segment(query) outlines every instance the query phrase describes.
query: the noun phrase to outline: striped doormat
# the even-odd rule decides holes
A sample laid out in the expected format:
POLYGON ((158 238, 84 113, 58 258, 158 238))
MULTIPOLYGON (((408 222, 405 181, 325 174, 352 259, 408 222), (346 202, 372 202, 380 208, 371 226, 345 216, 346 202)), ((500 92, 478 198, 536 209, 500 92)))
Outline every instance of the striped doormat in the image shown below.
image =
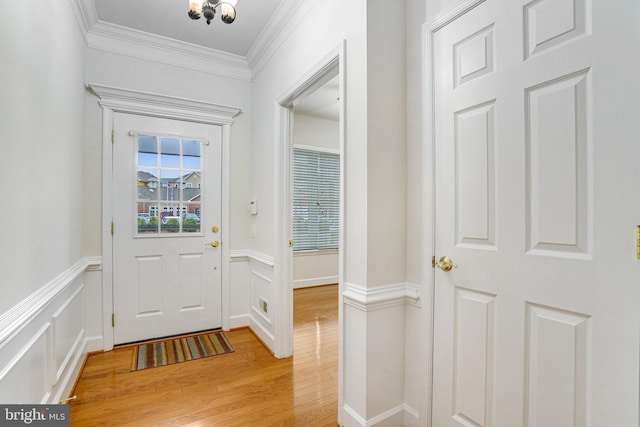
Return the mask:
POLYGON ((234 352, 233 348, 221 330, 216 332, 186 337, 181 337, 137 345, 134 349, 131 370, 133 371, 162 366, 224 354, 234 352))

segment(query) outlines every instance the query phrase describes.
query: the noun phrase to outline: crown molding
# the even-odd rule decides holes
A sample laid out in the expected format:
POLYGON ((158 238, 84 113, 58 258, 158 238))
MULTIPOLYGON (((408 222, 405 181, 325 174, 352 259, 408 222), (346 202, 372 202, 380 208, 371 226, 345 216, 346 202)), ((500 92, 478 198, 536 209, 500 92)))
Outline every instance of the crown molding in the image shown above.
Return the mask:
POLYGON ((80 30, 86 44, 88 44, 88 33, 91 28, 98 20, 94 0, 69 0, 77 21, 80 30))
POLYGON ((248 52, 247 59, 249 66, 252 71, 252 77, 255 78, 270 59, 298 25, 311 9, 315 3, 315 0, 283 0, 276 11, 269 20, 248 52))
POLYGON ((94 49, 123 55, 163 64, 170 65, 220 76, 246 81, 251 81, 251 71, 245 58, 240 56, 153 34, 101 21, 97 21, 88 32, 88 47, 94 49))
POLYGON ((151 61, 244 81, 250 81, 258 74, 311 9, 316 0, 283 0, 277 10, 267 23, 245 57, 188 43, 101 21, 98 18, 94 0, 70 0, 78 24, 86 43, 89 48, 151 61))

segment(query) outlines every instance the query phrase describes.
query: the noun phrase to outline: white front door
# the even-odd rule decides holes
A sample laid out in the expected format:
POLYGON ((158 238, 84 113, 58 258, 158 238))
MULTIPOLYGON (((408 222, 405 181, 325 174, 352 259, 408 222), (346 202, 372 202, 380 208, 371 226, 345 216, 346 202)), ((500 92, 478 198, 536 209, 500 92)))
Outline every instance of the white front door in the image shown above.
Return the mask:
POLYGON ((435 262, 445 255, 458 265, 449 271, 444 262, 434 268, 433 426, 459 426, 526 427, 638 426, 640 292, 639 271, 634 235, 640 216, 636 186, 639 176, 640 62, 637 55, 640 38, 640 3, 636 0, 597 1, 583 0, 485 0, 432 33, 433 119, 435 214, 435 262))
POLYGON ((221 251, 220 247, 221 193, 221 128, 218 126, 118 113, 114 118, 113 171, 113 231, 114 344, 118 344, 221 327, 221 251))

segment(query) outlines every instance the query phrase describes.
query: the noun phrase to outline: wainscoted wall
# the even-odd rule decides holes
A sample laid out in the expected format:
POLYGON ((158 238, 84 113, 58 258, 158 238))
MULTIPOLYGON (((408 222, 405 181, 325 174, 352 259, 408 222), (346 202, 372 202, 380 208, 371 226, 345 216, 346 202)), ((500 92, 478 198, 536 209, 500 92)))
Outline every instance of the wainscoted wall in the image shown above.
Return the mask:
MULTIPOLYGON (((91 271, 99 268, 101 263, 100 258, 83 258, 74 265, 2 315, 0 319, 0 403, 56 403, 60 400, 66 398, 73 385, 88 351, 86 296, 94 290, 88 290, 86 278, 91 271)), ((97 342, 102 343, 102 338, 93 337, 91 347, 95 347, 97 342)))
POLYGON ((230 328, 236 327, 249 326, 253 331, 267 346, 273 350, 275 345, 273 318, 274 309, 269 296, 273 294, 273 272, 275 263, 273 257, 252 250, 232 250, 230 254, 231 281, 230 285, 231 301, 241 301, 234 298, 234 292, 237 294, 244 293, 243 301, 249 303, 233 307, 230 313, 230 328))
POLYGON ((404 398, 404 378, 399 374, 405 371, 405 335, 398 332, 405 330, 407 309, 421 306, 420 289, 418 285, 407 283, 393 284, 368 288, 345 282, 343 293, 344 313, 343 323, 345 327, 344 338, 345 353, 349 351, 350 357, 344 357, 345 383, 342 425, 349 427, 416 425, 419 418, 419 408, 414 408, 407 404, 404 398))

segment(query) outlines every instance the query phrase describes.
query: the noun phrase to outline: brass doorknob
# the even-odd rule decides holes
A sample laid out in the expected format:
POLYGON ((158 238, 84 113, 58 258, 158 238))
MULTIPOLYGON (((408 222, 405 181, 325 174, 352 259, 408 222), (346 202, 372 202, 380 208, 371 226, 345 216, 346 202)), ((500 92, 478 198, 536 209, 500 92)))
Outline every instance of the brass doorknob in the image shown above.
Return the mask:
POLYGON ((213 240, 212 242, 206 243, 205 244, 206 246, 210 246, 214 248, 216 248, 220 245, 219 244, 218 240, 213 240))
POLYGON ((449 257, 443 255, 435 265, 437 267, 446 272, 450 271, 453 268, 458 268, 458 265, 452 261, 449 257))

